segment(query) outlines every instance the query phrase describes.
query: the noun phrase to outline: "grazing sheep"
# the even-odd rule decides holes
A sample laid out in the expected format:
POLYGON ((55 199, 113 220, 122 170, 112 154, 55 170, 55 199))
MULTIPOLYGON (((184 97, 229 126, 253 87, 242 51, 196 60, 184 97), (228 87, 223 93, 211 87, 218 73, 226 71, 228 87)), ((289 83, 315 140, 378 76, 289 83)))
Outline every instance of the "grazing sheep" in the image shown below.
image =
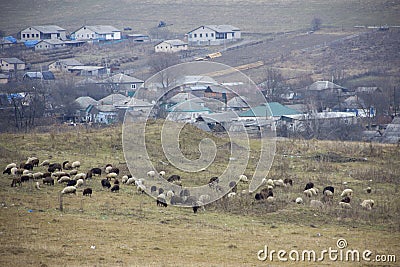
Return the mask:
POLYGON ((334 192, 334 187, 332 186, 328 186, 323 189, 323 194, 326 195, 325 193, 326 191, 330 191, 332 194, 333 196, 334 192))
POLYGON ((147 172, 147 176, 151 178, 155 177, 156 173, 156 172, 152 170, 152 171, 147 172))
POLYGON ((38 172, 33 174, 33 179, 37 179, 35 180, 43 178, 43 173, 42 172, 38 172))
POLYGON ((341 195, 341 197, 347 197, 345 196, 351 197, 353 193, 353 190, 348 188, 349 189, 344 189, 341 195))
POLYGON ((22 186, 21 178, 13 178, 12 180, 11 187, 15 187, 14 186, 16 187, 17 185, 22 186))
POLYGON ((9 169, 16 167, 17 167, 16 163, 11 163, 7 165, 4 170, 9 169))
POLYGON ((20 168, 27 170, 28 170, 32 171, 33 169, 33 164, 29 163, 21 163, 20 168))
POLYGON ((118 184, 114 184, 112 188, 111 187, 111 192, 119 192, 119 185, 118 184))
POLYGON ((274 187, 275 186, 285 186, 284 181, 281 179, 277 179, 279 180, 273 180, 274 187))
POLYGON ((41 190, 39 182, 36 182, 35 184, 35 188, 38 190, 41 190))
POLYGON ((311 198, 313 195, 313 193, 310 189, 312 188, 305 190, 303 192, 305 196, 311 198))
POLYGON ((184 202, 182 197, 175 195, 173 196, 172 196, 170 201, 171 205, 183 204, 183 202, 184 202))
POLYGON ((48 177, 48 176, 42 179, 43 183, 44 184, 53 185, 54 187, 54 179, 52 177, 48 177))
POLYGON ((322 208, 324 205, 321 201, 317 200, 311 200, 310 202, 310 206, 313 208, 322 208))
POLYGON ((102 187, 104 188, 105 187, 110 188, 111 186, 111 185, 108 179, 102 179, 101 182, 102 187))
POLYGON ((122 184, 126 184, 127 180, 129 179, 127 175, 123 175, 125 176, 122 176, 121 180, 122 184))
POLYGON ((275 197, 271 196, 270 196, 266 198, 266 202, 269 203, 273 204, 273 202, 274 204, 276 200, 275 197))
POLYGON ((310 189, 314 187, 314 183, 312 182, 308 182, 306 185, 304 190, 306 190, 310 189))
POLYGON ((32 165, 37 167, 39 164, 39 159, 35 157, 29 157, 26 162, 26 164, 32 164, 32 165))
POLYGON ((118 176, 120 171, 119 168, 115 167, 112 167, 109 171, 109 173, 116 173, 118 176))
POLYGON ((125 184, 127 185, 134 184, 135 183, 135 179, 136 178, 132 177, 128 179, 125 184))
POLYGON ((112 179, 116 179, 118 175, 118 174, 114 172, 111 172, 107 174, 106 177, 107 179, 111 180, 112 179))
POLYGON ((180 181, 181 179, 182 178, 178 175, 172 175, 166 180, 169 182, 173 183, 175 181, 180 181))
POLYGON ((273 193, 272 190, 264 188, 264 189, 261 190, 259 194, 258 192, 255 196, 256 201, 257 200, 261 200, 266 199, 269 197, 273 197, 273 193))
POLYGON ((374 200, 370 199, 366 199, 368 200, 363 200, 363 202, 359 205, 363 206, 361 207, 367 210, 371 210, 374 205, 374 200))
POLYGON ((101 176, 102 172, 103 171, 99 168, 93 168, 89 171, 90 175, 90 179, 93 175, 96 175, 101 176))
POLYGON ((268 179, 267 181, 266 179, 266 185, 268 186, 272 186, 273 188, 274 184, 274 181, 272 179, 268 179))
POLYGON ((74 186, 68 186, 64 188, 61 192, 61 194, 75 194, 76 196, 76 187, 74 186))
POLYGON ((106 166, 105 171, 106 174, 110 173, 110 172, 113 167, 111 166, 106 166))
POLYGON ((71 180, 70 177, 66 176, 63 176, 58 179, 58 183, 62 183, 69 182, 71 180))
POLYGON ((84 173, 79 173, 75 175, 74 179, 76 180, 81 179, 85 180, 86 178, 86 174, 84 173))
POLYGON ((160 171, 159 174, 160 176, 164 177, 166 174, 166 172, 164 171, 160 171))
POLYGON ((162 193, 158 195, 156 201, 157 206, 167 207, 168 206, 167 203, 166 199, 165 194, 162 193))
POLYGON ((143 184, 139 184, 138 183, 137 188, 138 193, 142 193, 143 194, 145 192, 146 188, 143 184))
POLYGON ((83 179, 79 179, 77 180, 76 181, 76 187, 80 187, 84 184, 84 180, 83 179))
POLYGON ((286 186, 288 185, 293 186, 293 180, 289 178, 285 178, 283 181, 286 186))
POLYGON ((22 182, 26 182, 30 180, 28 179, 32 178, 28 175, 23 175, 20 177, 21 181, 22 182))
POLYGON ((372 191, 371 187, 368 187, 365 189, 366 193, 370 194, 372 191))
POLYGON ((313 196, 316 196, 318 193, 319 192, 317 188, 313 187, 313 188, 308 189, 312 192, 313 196))
POLYGON ((55 172, 55 170, 61 171, 62 169, 62 167, 60 163, 51 163, 53 164, 49 164, 48 167, 48 172, 55 172))
POLYGON ((24 175, 28 175, 30 172, 30 171, 25 169, 25 171, 24 169, 22 174, 24 175))
POLYGON ((176 180, 172 182, 174 184, 178 186, 182 186, 182 182, 180 180, 176 180))
POLYGON ((239 176, 239 181, 245 183, 249 182, 248 181, 248 177, 245 175, 243 174, 239 176))
POLYGON ((303 204, 303 199, 301 197, 297 197, 295 201, 295 203, 299 204, 303 204))
POLYGON ((231 192, 229 193, 228 193, 227 197, 230 198, 232 198, 236 196, 236 192, 231 192))
POLYGON ((39 165, 42 166, 49 166, 50 165, 50 161, 49 160, 45 160, 39 165))
POLYGON ((114 180, 114 184, 119 184, 120 183, 118 179, 117 178, 114 180))
POLYGON ((92 189, 90 188, 85 188, 83 191, 83 196, 90 196, 91 198, 92 193, 92 189))
POLYGON ((340 201, 346 203, 350 203, 351 201, 350 197, 347 196, 345 197, 340 201))
POLYGON ((67 186, 76 186, 77 182, 76 180, 70 180, 67 182, 67 186))
POLYGON ((70 164, 69 161, 65 161, 64 163, 63 161, 62 168, 65 170, 72 170, 71 162, 70 164))
POLYGON ((78 161, 74 161, 73 163, 72 161, 71 167, 75 169, 80 167, 81 165, 82 164, 78 161))
POLYGON ((339 202, 339 206, 344 209, 351 209, 352 208, 350 203, 343 202, 339 202))
POLYGON ((74 169, 75 170, 71 170, 69 173, 70 177, 71 176, 78 174, 78 170, 74 169))

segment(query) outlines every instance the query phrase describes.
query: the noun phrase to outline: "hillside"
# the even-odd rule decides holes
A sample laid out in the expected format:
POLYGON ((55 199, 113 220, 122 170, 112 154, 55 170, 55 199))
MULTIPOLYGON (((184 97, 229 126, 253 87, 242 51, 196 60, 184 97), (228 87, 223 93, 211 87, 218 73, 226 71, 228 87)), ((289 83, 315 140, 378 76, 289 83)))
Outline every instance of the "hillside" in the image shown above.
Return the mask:
MULTIPOLYGON (((268 178, 292 178, 294 182, 292 187, 274 189, 276 200, 274 204, 254 200, 254 195, 240 194, 234 198, 221 200, 194 214, 191 209, 157 207, 154 199, 146 195, 137 193, 135 186, 122 185, 118 194, 101 188, 99 176, 86 181, 86 186, 93 187, 93 197, 83 197, 81 188, 76 195, 63 196, 63 212, 59 210, 59 195, 62 185, 48 186, 40 185, 40 190, 35 189, 34 182, 23 183, 22 187, 10 187, 11 177, 1 173, 0 186, 1 211, 0 222, 1 241, 0 245, 0 265, 49 266, 61 265, 74 266, 98 265, 105 266, 222 266, 258 266, 257 252, 266 245, 271 249, 312 249, 318 251, 336 246, 337 239, 345 237, 351 249, 370 249, 375 254, 399 254, 398 244, 400 240, 399 228, 400 204, 398 200, 400 160, 397 146, 363 143, 293 140, 277 141, 277 150, 274 162, 268 178), (292 201, 301 194, 307 181, 313 181, 320 192, 325 185, 333 185, 336 189, 333 203, 321 209, 312 209, 307 198, 302 206, 292 201), (337 203, 340 199, 340 192, 346 187, 353 188, 352 210, 339 209, 337 203), (362 210, 358 203, 367 198, 373 198, 376 204, 371 211, 362 210), (367 185, 373 189, 371 194, 364 192, 367 185)), ((11 161, 20 162, 30 156, 37 156, 40 160, 49 159, 53 162, 60 162, 66 159, 81 161, 80 171, 84 172, 92 167, 102 167, 108 162, 120 167, 122 175, 127 173, 121 145, 121 129, 117 127, 103 129, 72 127, 64 126, 45 133, 36 132, 28 134, 0 134, 0 165, 4 166, 11 161)), ((189 127, 183 134, 182 147, 193 147, 192 141, 199 140, 200 132, 189 127)), ((150 124, 147 131, 150 139, 157 138, 160 122, 150 124)), ((183 185, 187 185, 201 176, 181 173, 183 185)), ((156 165, 156 168, 166 168, 167 174, 173 174, 175 170, 163 165, 156 165)), ((295 267, 300 263, 290 261, 281 264, 295 267)), ((246 189, 249 184, 239 184, 238 193, 246 189)), ((251 161, 246 174, 251 176, 253 166, 251 161)), ((258 140, 251 140, 251 148, 256 149, 258 140)), ((183 152, 189 156, 196 152, 189 149, 183 152)), ((340 262, 341 266, 353 266, 354 263, 340 262)), ((217 143, 225 143, 224 139, 213 137, 217 143)), ((37 167, 34 171, 45 171, 45 167, 37 167)), ((165 160, 160 154, 154 161, 165 160)), ((204 176, 209 177, 214 174, 212 170, 204 176)))

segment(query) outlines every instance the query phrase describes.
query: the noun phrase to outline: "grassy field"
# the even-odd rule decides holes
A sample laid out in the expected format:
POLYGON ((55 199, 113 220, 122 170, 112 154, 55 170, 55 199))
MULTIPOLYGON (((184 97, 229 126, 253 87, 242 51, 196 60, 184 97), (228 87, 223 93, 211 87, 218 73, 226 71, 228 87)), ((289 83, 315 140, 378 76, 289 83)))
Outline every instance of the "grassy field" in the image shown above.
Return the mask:
POLYGON ((134 31, 146 32, 157 26, 160 20, 167 21, 171 32, 183 34, 202 24, 231 24, 241 28, 244 32, 258 32, 262 33, 286 31, 309 28, 312 18, 317 17, 322 19, 324 25, 330 27, 352 27, 356 25, 366 25, 399 24, 398 12, 400 5, 397 1, 372 0, 362 1, 348 0, 332 1, 310 0, 306 1, 292 0, 259 1, 253 0, 213 1, 209 0, 203 1, 169 1, 163 0, 155 2, 146 0, 136 1, 117 0, 117 1, 94 0, 81 1, 73 0, 63 1, 49 0, 51 1, 37 0, 32 2, 18 1, 3 1, 1 10, 0 23, 0 28, 9 34, 13 34, 31 25, 50 24, 56 24, 71 32, 86 24, 110 24, 122 29, 128 26, 134 29, 134 31))
MULTIPOLYGON (((300 250, 314 250, 318 252, 331 247, 336 250, 336 240, 344 237, 348 243, 348 249, 371 250, 374 254, 400 254, 398 245, 400 241, 400 201, 399 196, 400 158, 397 146, 376 144, 326 141, 280 140, 277 144, 275 159, 268 178, 291 178, 295 181, 293 187, 275 188, 276 203, 255 202, 253 195, 244 194, 237 198, 223 199, 205 207, 205 211, 194 214, 191 209, 170 207, 165 208, 157 207, 154 199, 146 195, 138 194, 134 186, 121 185, 119 194, 101 188, 99 176, 85 182, 94 190, 93 197, 82 197, 82 187, 76 195, 63 197, 63 211, 59 211, 59 194, 63 186, 57 183, 54 187, 41 185, 41 190, 35 189, 33 182, 24 183, 21 187, 10 187, 11 177, 5 174, 0 175, 0 265, 53 266, 251 266, 270 265, 270 261, 260 262, 256 253, 267 245, 269 249, 300 250), (293 201, 296 197, 301 196, 304 184, 312 180, 320 190, 327 185, 332 185, 336 188, 333 206, 327 205, 322 209, 312 209, 307 198, 304 205, 297 205, 293 201), (351 210, 342 210, 337 206, 344 183, 355 191, 351 210), (374 199, 376 204, 371 212, 362 210, 358 203, 367 198, 374 199), (364 190, 369 185, 374 191, 368 195, 364 190)), ((53 162, 81 160, 83 172, 92 167, 102 167, 109 162, 121 168, 121 175, 128 173, 122 151, 120 126, 100 129, 67 126, 47 129, 44 134, 38 131, 27 134, 0 134, 0 167, 10 162, 21 162, 29 156, 37 156, 40 160, 49 159, 53 162)), ((182 134, 182 143, 192 146, 199 140, 210 135, 188 127, 182 134)), ((215 167, 205 177, 181 173, 183 185, 198 184, 199 179, 209 178, 219 169, 215 167)), ((148 139, 156 139, 161 122, 152 122, 148 129, 148 139)), ((279 262, 276 258, 272 265, 287 266, 309 266, 310 262, 279 262)), ((354 266, 354 263, 332 262, 327 259, 322 262, 316 262, 315 266, 329 265, 354 266)), ((255 164, 251 160, 245 174, 251 175, 255 164)), ((220 137, 212 137, 217 144, 226 144, 226 139, 220 137)), ((166 159, 156 153, 150 158, 155 162, 166 159)), ((169 175, 177 172, 171 166, 163 167, 169 175)), ((258 140, 251 140, 251 147, 256 154, 258 140)), ((194 149, 182 151, 189 156, 197 155, 194 149)), ((248 184, 240 184, 238 193, 246 189, 248 184)), ((362 265, 383 266, 376 263, 362 262, 362 265)), ((34 171, 44 171, 44 167, 37 167, 34 171)), ((156 149, 156 141, 148 149, 156 149)))

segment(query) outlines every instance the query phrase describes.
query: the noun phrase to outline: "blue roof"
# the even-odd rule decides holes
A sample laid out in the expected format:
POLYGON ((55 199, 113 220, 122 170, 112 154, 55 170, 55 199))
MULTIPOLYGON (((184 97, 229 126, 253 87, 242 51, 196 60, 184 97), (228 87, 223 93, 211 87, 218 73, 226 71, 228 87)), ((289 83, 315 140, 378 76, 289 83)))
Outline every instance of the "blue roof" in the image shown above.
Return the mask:
POLYGON ((266 105, 266 104, 261 105, 253 108, 245 112, 239 114, 240 117, 267 117, 265 116, 272 117, 278 117, 286 115, 290 115, 301 114, 300 112, 293 109, 287 107, 277 102, 270 102, 272 103, 268 103, 268 109, 266 105))
POLYGON ((17 39, 12 36, 7 36, 5 37, 4 38, 4 39, 9 41, 13 43, 16 43, 17 41, 17 39))
POLYGON ((30 48, 35 46, 39 41, 40 40, 32 40, 28 41, 25 41, 24 44, 25 46, 30 48))

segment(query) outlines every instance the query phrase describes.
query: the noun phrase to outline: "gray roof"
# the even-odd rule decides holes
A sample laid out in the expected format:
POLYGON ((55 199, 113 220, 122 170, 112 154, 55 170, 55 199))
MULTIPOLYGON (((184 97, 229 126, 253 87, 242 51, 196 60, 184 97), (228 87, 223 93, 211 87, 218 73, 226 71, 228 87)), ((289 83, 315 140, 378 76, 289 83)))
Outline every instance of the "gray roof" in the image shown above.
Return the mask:
POLYGON ((66 31, 66 30, 56 25, 44 25, 40 26, 34 26, 30 27, 33 28, 43 33, 56 33, 62 31, 66 31))
POLYGON ((88 96, 84 96, 82 97, 78 97, 74 102, 78 104, 81 109, 86 109, 89 105, 93 105, 94 106, 98 105, 98 101, 88 96))
POLYGON ((135 98, 128 98, 126 99, 116 103, 114 106, 125 107, 151 107, 154 105, 144 100, 142 100, 135 98))
POLYGON ((395 117, 391 123, 389 124, 388 125, 382 135, 382 140, 380 140, 384 143, 399 143, 400 141, 400 117, 395 117))
POLYGON ((250 106, 246 103, 246 98, 237 96, 232 98, 227 102, 227 106, 233 108, 246 108, 250 106))
POLYGON ((125 74, 119 73, 121 74, 116 74, 104 80, 105 82, 118 83, 141 83, 145 82, 141 80, 131 76, 125 74))
POLYGON ((329 81, 319 81, 315 82, 308 87, 308 90, 320 91, 330 89, 344 89, 344 87, 340 86, 329 81))
POLYGON ((156 45, 163 43, 167 43, 173 46, 180 46, 187 45, 187 43, 181 40, 177 39, 174 39, 170 40, 166 40, 159 43, 156 45))
POLYGON ((198 27, 191 31, 189 32, 192 32, 202 27, 206 27, 216 32, 221 33, 227 33, 236 31, 240 31, 240 29, 231 25, 206 25, 198 27))
POLYGON ((120 32, 121 31, 112 26, 108 25, 92 25, 88 26, 83 26, 99 34, 104 34, 116 32, 120 32))
POLYGON ((228 111, 224 112, 218 113, 213 113, 202 115, 201 116, 205 122, 210 123, 214 123, 218 122, 219 123, 230 122, 238 118, 238 114, 232 111, 228 111))
POLYGON ((208 76, 194 75, 189 75, 185 76, 183 77, 185 78, 179 79, 178 84, 218 84, 217 81, 212 78, 208 76))
POLYGON ((179 103, 173 106, 169 109, 167 110, 170 112, 200 112, 204 111, 211 112, 211 110, 210 109, 199 104, 195 102, 190 100, 191 101, 187 101, 179 103))
POLYGON ((68 66, 81 66, 84 64, 82 63, 77 60, 73 58, 69 58, 71 59, 61 59, 57 61, 68 66))
POLYGON ((1 60, 5 61, 6 62, 12 64, 25 64, 24 62, 17 58, 13 57, 14 58, 2 58, 1 60))
POLYGON ((38 44, 43 42, 48 43, 54 45, 59 45, 64 44, 64 41, 57 39, 44 39, 46 40, 42 40, 38 42, 38 44))
POLYGON ((121 94, 111 94, 97 101, 102 105, 112 105, 118 103, 122 101, 125 101, 129 99, 129 98, 121 94))
POLYGON ((200 98, 196 96, 189 92, 181 92, 168 99, 167 102, 172 103, 178 103, 183 102, 188 100, 193 101, 198 103, 202 103, 205 101, 200 98))
POLYGON ((0 79, 8 79, 9 77, 10 76, 0 73, 0 79))
POLYGON ((98 111, 105 112, 115 112, 118 110, 112 105, 100 105, 96 106, 96 108, 98 111))

